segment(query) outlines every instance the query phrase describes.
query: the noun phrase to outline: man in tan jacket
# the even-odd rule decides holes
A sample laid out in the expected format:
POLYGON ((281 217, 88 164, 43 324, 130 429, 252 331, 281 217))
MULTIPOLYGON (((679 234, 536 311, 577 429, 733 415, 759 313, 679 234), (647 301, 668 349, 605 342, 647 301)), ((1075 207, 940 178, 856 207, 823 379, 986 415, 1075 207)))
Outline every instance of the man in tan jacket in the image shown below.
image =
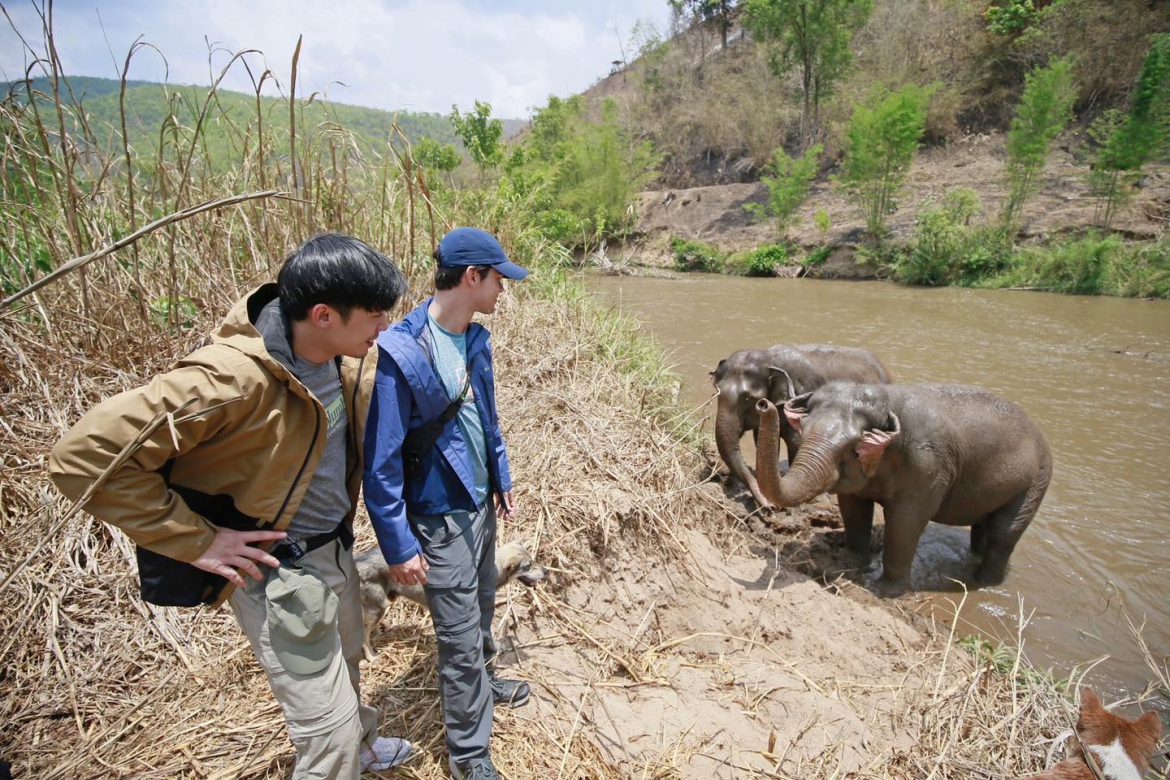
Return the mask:
POLYGON ((359 380, 377 362, 366 357, 407 285, 393 261, 353 237, 327 233, 309 240, 286 259, 275 284, 260 286, 235 305, 212 340, 145 385, 105 400, 85 415, 51 451, 50 474, 63 494, 75 501, 92 489, 85 510, 122 530, 136 543, 143 600, 166 606, 230 603, 283 710, 297 755, 294 778, 354 778, 367 769, 386 771, 406 761, 412 748, 405 740, 377 736, 377 711, 360 703, 358 664, 363 636, 358 580, 352 557, 352 521, 362 477, 361 448, 369 399, 359 380))

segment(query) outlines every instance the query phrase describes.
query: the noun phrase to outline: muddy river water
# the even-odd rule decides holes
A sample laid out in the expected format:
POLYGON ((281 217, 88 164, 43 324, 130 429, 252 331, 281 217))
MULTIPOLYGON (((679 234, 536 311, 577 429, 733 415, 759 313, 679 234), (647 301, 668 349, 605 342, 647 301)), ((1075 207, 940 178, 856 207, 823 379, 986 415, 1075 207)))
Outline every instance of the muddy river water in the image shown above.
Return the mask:
MULTIPOLYGON (((1036 665, 1065 673, 1103 658, 1089 673, 1088 682, 1116 692, 1139 689, 1152 677, 1125 618, 1145 624, 1142 636, 1161 665, 1170 651, 1170 456, 1170 302, 1067 296, 1032 292, 909 288, 881 282, 846 282, 684 275, 673 279, 587 276, 586 284, 601 301, 635 317, 668 354, 682 382, 681 401, 694 408, 706 402, 713 392, 707 373, 734 350, 783 343, 817 343, 864 346, 878 353, 900 382, 948 382, 979 385, 1022 406, 1044 430, 1054 453, 1054 478, 1038 515, 1017 548, 1004 585, 972 592, 960 612, 960 632, 1014 639, 1021 622, 1026 657, 1036 665)), ((931 524, 915 565, 915 585, 942 608, 959 598, 919 573, 964 560, 967 531, 931 524)), ((707 431, 712 431, 713 404, 706 405, 707 431)), ((744 438, 745 454, 754 462, 749 436, 744 438)))

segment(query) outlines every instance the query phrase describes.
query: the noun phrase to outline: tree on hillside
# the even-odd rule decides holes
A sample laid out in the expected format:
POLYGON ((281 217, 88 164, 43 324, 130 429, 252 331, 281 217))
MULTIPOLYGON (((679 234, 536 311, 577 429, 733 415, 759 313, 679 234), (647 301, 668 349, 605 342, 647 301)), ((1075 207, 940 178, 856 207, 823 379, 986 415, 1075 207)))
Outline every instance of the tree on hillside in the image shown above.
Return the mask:
POLYGON ((720 32, 722 47, 726 48, 728 44, 728 33, 731 26, 733 14, 738 3, 734 0, 668 0, 668 4, 677 16, 686 21, 697 22, 701 25, 712 22, 716 24, 720 32))
POLYGON ((578 96, 565 100, 550 96, 548 106, 537 111, 522 152, 511 155, 506 170, 507 178, 515 190, 532 193, 537 211, 536 220, 548 238, 568 243, 586 243, 622 232, 630 226, 634 213, 631 207, 637 195, 654 176, 659 159, 649 142, 632 137, 620 121, 616 104, 611 99, 604 102, 600 122, 593 123, 585 119, 585 103, 578 96))
POLYGON ((1095 218, 1099 226, 1109 229, 1118 210, 1132 193, 1132 186, 1140 179, 1142 166, 1160 154, 1170 153, 1170 33, 1154 36, 1137 82, 1129 114, 1124 116, 1119 111, 1107 112, 1096 122, 1091 130, 1099 144, 1090 179, 1090 186, 1098 201, 1095 218))
POLYGON ((492 105, 477 100, 474 104, 474 111, 462 115, 457 106, 452 106, 452 111, 449 117, 456 133, 463 142, 473 160, 481 170, 481 174, 500 165, 503 160, 503 147, 502 143, 503 129, 501 121, 491 119, 492 105))
POLYGON ((852 59, 850 45, 854 35, 865 23, 873 9, 873 0, 747 0, 744 25, 759 41, 769 47, 769 62, 774 74, 781 78, 794 63, 799 67, 803 94, 802 137, 806 146, 810 143, 819 124, 819 107, 822 99, 830 93, 834 83, 842 76, 852 59))
POLYGON ((426 170, 432 172, 448 174, 449 179, 451 173, 462 161, 457 149, 452 145, 440 143, 429 137, 420 140, 413 148, 413 159, 426 170))
POLYGON ((877 239, 885 232, 885 217, 897 208, 896 198, 912 162, 924 132, 927 107, 935 88, 911 85, 897 92, 880 95, 872 106, 857 106, 849 125, 847 151, 840 180, 848 193, 864 210, 868 232, 877 239))
POLYGON ((769 201, 765 204, 747 204, 748 211, 759 216, 775 216, 779 239, 785 239, 787 231, 792 224, 798 210, 808 197, 812 182, 816 176, 823 147, 818 144, 809 148, 801 158, 795 159, 789 156, 782 147, 776 149, 771 162, 766 167, 766 174, 760 178, 769 190, 769 201))
POLYGON ((1071 57, 1064 57, 1045 67, 1037 68, 1029 74, 1007 138, 1006 148, 1008 156, 1008 195, 1003 212, 1004 226, 1010 229, 1018 221, 1024 202, 1038 187, 1037 178, 1046 163, 1051 144, 1071 120, 1076 94, 1071 57))

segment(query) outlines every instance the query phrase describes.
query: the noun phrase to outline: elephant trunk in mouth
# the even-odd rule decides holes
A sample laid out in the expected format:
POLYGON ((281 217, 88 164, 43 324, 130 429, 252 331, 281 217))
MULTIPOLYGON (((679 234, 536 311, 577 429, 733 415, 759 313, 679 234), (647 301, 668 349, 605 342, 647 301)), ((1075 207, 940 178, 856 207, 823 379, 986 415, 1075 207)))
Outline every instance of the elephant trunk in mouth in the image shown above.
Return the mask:
POLYGON ((813 436, 804 439, 786 476, 781 477, 778 466, 778 452, 780 437, 779 409, 768 400, 762 399, 756 404, 761 417, 759 437, 757 444, 757 471, 760 487, 768 501, 779 507, 789 507, 801 504, 830 489, 836 483, 836 468, 831 446, 823 437, 813 436))
POLYGON ((740 442, 744 430, 734 409, 720 404, 716 418, 716 440, 718 452, 733 474, 747 486, 758 505, 765 507, 771 505, 761 491, 758 483, 745 462, 741 451, 740 442))

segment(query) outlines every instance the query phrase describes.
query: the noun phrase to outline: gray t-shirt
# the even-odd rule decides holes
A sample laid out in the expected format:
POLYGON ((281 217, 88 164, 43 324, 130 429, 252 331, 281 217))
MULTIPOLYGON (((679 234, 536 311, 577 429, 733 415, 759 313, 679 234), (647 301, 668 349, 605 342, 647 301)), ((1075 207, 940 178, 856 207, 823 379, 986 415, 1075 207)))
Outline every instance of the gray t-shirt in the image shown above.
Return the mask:
POLYGON ((311 480, 303 500, 287 531, 290 538, 300 539, 334 530, 349 512, 351 505, 346 484, 347 417, 345 402, 337 366, 333 361, 317 364, 295 356, 288 342, 288 330, 277 301, 264 307, 256 322, 270 354, 282 363, 323 404, 328 422, 328 436, 324 454, 311 480))

